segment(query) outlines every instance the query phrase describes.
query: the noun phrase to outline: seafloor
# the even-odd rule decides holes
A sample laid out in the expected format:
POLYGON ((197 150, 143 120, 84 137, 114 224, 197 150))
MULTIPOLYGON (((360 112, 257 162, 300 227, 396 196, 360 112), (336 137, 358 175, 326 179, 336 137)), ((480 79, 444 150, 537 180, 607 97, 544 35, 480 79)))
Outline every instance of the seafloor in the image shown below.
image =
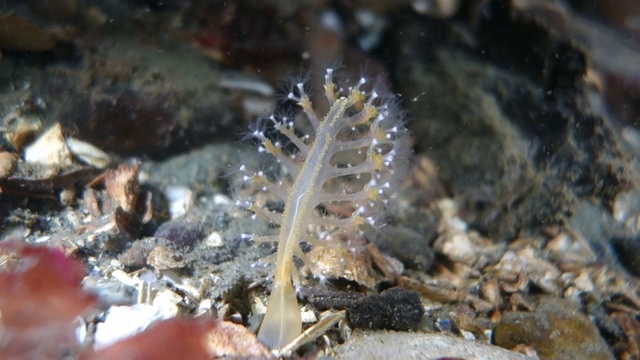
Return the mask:
MULTIPOLYGON (((302 357, 317 358, 640 359, 640 191, 638 187, 640 140, 640 3, 636 1, 484 0, 323 1, 75 0, 0 0, 0 315, 0 359, 165 359, 302 357), (239 141, 257 116, 295 111, 285 97, 292 78, 304 78, 311 88, 320 88, 324 67, 338 64, 345 78, 376 78, 395 95, 404 111, 413 151, 408 173, 398 186, 384 227, 368 232, 365 240, 347 250, 304 249, 323 274, 315 277, 301 261, 298 289, 305 335, 282 349, 266 349, 256 337, 270 289, 275 247, 251 237, 278 230, 235 205, 231 188, 240 165, 272 172, 269 160, 255 152, 255 143, 239 141)), ((268 197, 256 200, 277 208, 268 197)), ((321 90, 311 94, 317 105, 321 90)))

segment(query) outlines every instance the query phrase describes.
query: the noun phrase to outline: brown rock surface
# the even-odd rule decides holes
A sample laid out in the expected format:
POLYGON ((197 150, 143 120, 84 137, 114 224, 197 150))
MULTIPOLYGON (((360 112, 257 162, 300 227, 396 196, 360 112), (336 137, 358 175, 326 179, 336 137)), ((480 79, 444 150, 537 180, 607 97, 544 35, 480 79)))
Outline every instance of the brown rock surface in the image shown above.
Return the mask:
POLYGON ((536 310, 532 312, 517 311, 504 313, 501 322, 496 326, 494 339, 496 344, 509 349, 521 344, 531 347, 537 352, 541 359, 613 359, 605 341, 601 338, 595 325, 569 301, 551 298, 543 298, 538 302, 536 310))

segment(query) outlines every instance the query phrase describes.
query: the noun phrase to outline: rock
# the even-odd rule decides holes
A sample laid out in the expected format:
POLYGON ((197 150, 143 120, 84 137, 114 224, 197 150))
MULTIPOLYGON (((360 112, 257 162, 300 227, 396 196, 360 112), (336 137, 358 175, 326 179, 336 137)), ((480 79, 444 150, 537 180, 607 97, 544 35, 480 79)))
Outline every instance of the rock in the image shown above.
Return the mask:
POLYGON ((154 235, 155 237, 167 239, 179 247, 192 246, 203 239, 207 236, 206 224, 207 220, 204 216, 190 215, 186 215, 166 222, 158 228, 154 235))
POLYGON ((572 45, 535 21, 523 21, 510 2, 490 2, 482 6, 484 16, 479 16, 470 34, 474 41, 458 40, 470 46, 462 51, 455 47, 442 45, 442 38, 456 39, 458 31, 446 25, 434 29, 432 23, 401 21, 391 30, 390 51, 396 54, 397 76, 408 79, 397 84, 405 99, 415 99, 406 103, 413 118, 411 123, 417 153, 424 153, 434 162, 441 180, 454 197, 461 200, 465 220, 483 234, 505 240, 516 238, 520 230, 539 225, 554 225, 563 223, 579 200, 596 198, 608 205, 618 194, 631 187, 632 177, 626 172, 633 167, 623 150, 612 119, 594 112, 587 104, 584 78, 591 59, 582 47, 572 45), (422 96, 427 88, 429 96, 422 96), (524 46, 522 38, 529 39, 524 46))
POLYGON ((173 251, 166 247, 161 245, 153 249, 149 254, 147 258, 147 263, 155 268, 159 270, 176 269, 183 268, 186 264, 183 257, 179 254, 173 251))
POLYGON ((56 44, 56 39, 52 32, 46 30, 36 25, 28 19, 12 12, 0 17, 0 48, 15 51, 40 52, 50 50, 56 44))
POLYGON ((500 322, 495 329, 494 338, 496 344, 509 349, 521 344, 528 346, 534 349, 541 358, 548 359, 613 359, 606 342, 600 336, 597 327, 569 301, 561 299, 543 298, 538 303, 535 312, 514 311, 504 313, 500 322))
MULTIPOLYGON (((408 268, 426 271, 430 269, 433 263, 435 255, 430 245, 432 238, 423 236, 419 233, 406 227, 388 226, 377 236, 373 240, 383 253, 390 255, 400 260, 408 268)), ((433 228, 437 228, 437 223, 433 228)))
POLYGON ((422 359, 426 360, 435 359, 450 359, 454 358, 469 359, 535 359, 532 357, 506 350, 499 347, 441 334, 382 331, 367 331, 357 330, 344 344, 335 348, 337 359, 422 359))
POLYGON ((14 155, 8 152, 0 152, 0 179, 3 179, 9 176, 15 170, 16 159, 14 155))

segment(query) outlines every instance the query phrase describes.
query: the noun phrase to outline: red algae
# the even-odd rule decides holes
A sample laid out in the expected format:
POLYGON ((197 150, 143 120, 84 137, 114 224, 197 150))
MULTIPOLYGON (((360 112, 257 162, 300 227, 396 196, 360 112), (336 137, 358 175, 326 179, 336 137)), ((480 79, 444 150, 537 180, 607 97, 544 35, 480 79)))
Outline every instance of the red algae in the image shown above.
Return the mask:
POLYGON ((94 297, 82 291, 81 283, 84 273, 81 264, 69 258, 60 250, 46 247, 25 246, 17 243, 7 243, 0 246, 3 251, 18 259, 0 273, 0 333, 11 338, 9 342, 0 341, 0 354, 12 358, 38 358, 57 357, 63 349, 67 351, 79 350, 79 345, 75 337, 76 319, 87 312, 96 302, 94 297))

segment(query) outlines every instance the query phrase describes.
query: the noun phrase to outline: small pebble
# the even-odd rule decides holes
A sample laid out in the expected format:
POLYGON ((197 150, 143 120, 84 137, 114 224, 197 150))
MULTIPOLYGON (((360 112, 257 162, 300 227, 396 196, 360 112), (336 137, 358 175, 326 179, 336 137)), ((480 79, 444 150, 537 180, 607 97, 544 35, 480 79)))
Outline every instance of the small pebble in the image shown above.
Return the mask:
POLYGON ((520 344, 526 345, 534 349, 541 358, 548 359, 613 359, 607 344, 600 335, 598 329, 587 316, 569 301, 555 298, 543 298, 537 302, 536 309, 532 312, 519 311, 505 312, 495 329, 494 338, 496 344, 505 348, 510 349, 520 344))
POLYGON ((12 174, 15 168, 16 160, 15 156, 8 152, 0 152, 0 179, 3 179, 7 177, 12 174))

